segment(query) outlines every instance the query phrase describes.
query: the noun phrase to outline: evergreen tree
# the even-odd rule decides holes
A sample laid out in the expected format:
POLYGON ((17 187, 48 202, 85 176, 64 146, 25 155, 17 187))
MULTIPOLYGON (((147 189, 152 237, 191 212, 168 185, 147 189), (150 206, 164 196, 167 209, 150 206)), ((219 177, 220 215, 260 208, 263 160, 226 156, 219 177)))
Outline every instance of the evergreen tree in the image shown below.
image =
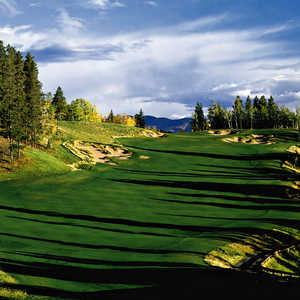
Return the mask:
POLYGON ((268 117, 269 121, 268 124, 270 128, 276 128, 278 127, 279 115, 279 109, 275 102, 274 101, 274 97, 273 99, 272 95, 268 101, 268 117))
POLYGON ((21 141, 25 138, 25 112, 26 114, 25 105, 25 101, 26 97, 24 89, 25 77, 24 66, 24 62, 23 57, 19 51, 15 54, 15 81, 16 95, 14 108, 15 112, 14 114, 16 119, 14 125, 14 135, 13 133, 14 138, 17 143, 17 157, 20 158, 20 145, 21 141))
POLYGON ((259 99, 257 115, 257 128, 262 128, 267 127, 269 117, 268 116, 268 105, 265 96, 261 96, 261 98, 259 99))
MULTIPOLYGON (((5 48, 2 41, 0 41, 0 109, 1 111, 1 107, 3 95, 3 88, 4 72, 4 68, 6 63, 7 57, 5 48)), ((0 127, 1 125, 1 113, 0 115, 0 127)))
POLYGON ((206 123, 203 111, 203 107, 201 103, 197 102, 193 116, 193 118, 191 122, 192 131, 194 132, 201 131, 205 130, 206 124, 206 123))
POLYGON ((110 123, 113 123, 114 119, 114 115, 112 110, 111 110, 108 116, 106 121, 110 123))
POLYGON ((14 160, 13 146, 14 134, 15 134, 14 129, 15 124, 17 121, 17 117, 15 104, 16 94, 16 85, 15 76, 16 72, 15 63, 15 50, 11 47, 7 45, 6 53, 7 51, 6 58, 4 61, 3 67, 2 90, 2 101, 1 106, 2 126, 4 130, 4 133, 9 140, 9 150, 11 163, 13 166, 14 160))
POLYGON ((253 129, 253 123, 254 115, 255 109, 254 111, 254 106, 251 102, 250 96, 248 96, 246 100, 245 108, 246 112, 246 127, 252 129, 253 129))
POLYGON ((255 96, 253 103, 254 115, 254 128, 257 128, 258 124, 258 120, 259 108, 259 100, 258 96, 255 96))
POLYGON ((56 115, 56 119, 59 121, 64 120, 66 119, 67 111, 67 104, 66 99, 64 96, 64 94, 62 88, 59 86, 56 91, 52 101, 52 104, 55 108, 56 115))
POLYGON ((25 117, 24 119, 26 128, 25 132, 26 136, 26 139, 30 141, 32 145, 36 145, 38 139, 38 135, 42 129, 41 122, 42 118, 41 99, 42 95, 41 90, 41 84, 38 78, 38 69, 33 57, 28 53, 25 60, 24 66, 25 78, 24 89, 26 96, 25 104, 26 106, 25 117))
POLYGON ((236 127, 238 130, 238 128, 242 129, 243 127, 244 110, 242 101, 238 95, 234 103, 233 108, 233 114, 235 122, 236 127))
POLYGON ((146 126, 144 115, 142 110, 141 108, 139 114, 136 114, 134 118, 135 118, 136 127, 143 128, 145 128, 145 124, 146 126))

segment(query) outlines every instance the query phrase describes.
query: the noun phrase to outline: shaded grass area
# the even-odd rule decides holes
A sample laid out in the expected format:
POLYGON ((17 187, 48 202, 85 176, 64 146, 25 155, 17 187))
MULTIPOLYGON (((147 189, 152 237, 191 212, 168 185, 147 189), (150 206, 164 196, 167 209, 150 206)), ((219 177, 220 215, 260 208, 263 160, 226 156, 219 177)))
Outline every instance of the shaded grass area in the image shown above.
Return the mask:
POLYGON ((272 145, 262 145, 226 144, 221 141, 222 137, 190 134, 184 135, 173 135, 160 139, 136 138, 119 141, 135 154, 132 160, 124 161, 118 166, 97 165, 92 171, 40 176, 0 183, 0 216, 1 220, 0 239, 0 268, 11 274, 18 280, 20 289, 26 290, 28 294, 43 296, 47 299, 60 297, 64 299, 98 299, 102 297, 112 299, 164 299, 177 296, 189 299, 198 298, 200 293, 207 292, 213 295, 229 295, 239 287, 251 295, 276 295, 281 292, 291 296, 299 292, 299 281, 283 283, 276 282, 266 274, 246 274, 235 271, 215 269, 207 265, 204 259, 208 252, 229 243, 239 242, 252 235, 268 235, 275 229, 300 229, 299 213, 300 205, 299 195, 290 187, 284 183, 295 179, 295 175, 281 169, 280 165, 286 154, 284 149, 295 143, 294 131, 277 132, 279 143, 272 145), (148 156, 148 160, 137 159, 141 155, 148 156))

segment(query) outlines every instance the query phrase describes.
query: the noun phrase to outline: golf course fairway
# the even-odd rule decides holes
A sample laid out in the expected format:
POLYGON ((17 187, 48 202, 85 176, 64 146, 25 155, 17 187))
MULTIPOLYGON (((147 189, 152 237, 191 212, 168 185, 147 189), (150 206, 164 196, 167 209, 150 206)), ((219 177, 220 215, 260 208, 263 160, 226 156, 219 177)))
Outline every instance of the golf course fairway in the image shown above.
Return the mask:
POLYGON ((171 299, 177 295, 181 299, 201 299, 201 294, 224 296, 233 294, 241 290, 250 295, 275 295, 282 292, 286 295, 298 295, 300 290, 299 269, 300 217, 300 192, 291 184, 299 179, 299 175, 282 168, 282 164, 291 154, 286 151, 288 147, 297 144, 297 130, 255 130, 259 134, 274 134, 275 144, 224 143, 223 137, 206 134, 172 134, 158 138, 122 138, 117 140, 133 154, 130 159, 119 162, 116 166, 98 164, 89 171, 68 171, 57 174, 35 174, 17 179, 0 181, 0 270, 12 276, 17 282, 0 282, 0 287, 27 292, 19 299, 171 299), (296 263, 286 261, 286 268, 281 270, 277 262, 272 261, 268 268, 259 265, 262 260, 280 250, 285 258, 288 246, 292 248, 296 263), (230 256, 229 249, 235 248, 234 255, 239 255, 238 244, 246 256, 238 258, 238 262, 223 258, 230 256), (220 251, 227 254, 216 259, 225 261, 224 265, 209 263, 209 252, 213 261, 220 251))

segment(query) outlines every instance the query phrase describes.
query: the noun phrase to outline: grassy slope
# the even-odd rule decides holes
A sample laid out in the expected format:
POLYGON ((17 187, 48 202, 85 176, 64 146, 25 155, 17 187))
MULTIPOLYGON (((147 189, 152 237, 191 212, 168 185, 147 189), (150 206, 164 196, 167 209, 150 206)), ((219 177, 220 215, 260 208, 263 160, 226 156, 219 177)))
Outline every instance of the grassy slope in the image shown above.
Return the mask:
MULTIPOLYGON (((71 140, 78 140, 108 144, 113 144, 118 141, 114 138, 119 136, 138 137, 144 137, 145 130, 143 129, 116 124, 103 123, 99 124, 90 122, 70 122, 62 121, 59 125, 59 135, 51 138, 52 149, 41 151, 37 149, 27 147, 23 152, 25 156, 21 164, 15 168, 14 172, 8 172, 4 169, 11 166, 9 163, 4 163, 0 161, 0 181, 9 179, 11 180, 28 176, 45 175, 50 173, 53 174, 63 174, 69 172, 70 169, 67 165, 78 161, 79 160, 61 145, 64 141, 71 140)), ((6 140, 0 137, 0 155, 4 147, 8 147, 6 140)))
POLYGON ((139 128, 133 127, 129 127, 124 125, 105 123, 79 122, 71 122, 63 121, 59 123, 59 128, 63 135, 63 139, 75 139, 85 141, 104 143, 114 143, 115 141, 114 137, 119 136, 137 137, 138 136, 142 137, 144 130, 139 128))
MULTIPOLYGON (((1 220, 0 241, 0 266, 26 287, 27 292, 51 296, 59 295, 65 298, 99 299, 104 290, 118 290, 146 286, 172 287, 172 289, 192 285, 200 289, 211 288, 211 293, 218 284, 224 288, 232 283, 232 274, 211 273, 203 258, 208 252, 229 242, 243 239, 249 235, 287 226, 299 228, 299 200, 288 199, 285 192, 288 188, 282 185, 281 179, 287 180, 290 175, 279 168, 284 155, 283 150, 295 143, 293 132, 282 131, 280 143, 266 146, 262 145, 226 144, 221 141, 222 137, 199 135, 174 135, 159 139, 122 139, 121 142, 135 152, 134 159, 122 162, 118 167, 99 165, 91 172, 79 172, 26 179, 0 183, 0 216, 1 220), (150 156, 149 160, 137 159, 141 155, 150 156)), ((146 299, 147 291, 139 299, 146 299)))

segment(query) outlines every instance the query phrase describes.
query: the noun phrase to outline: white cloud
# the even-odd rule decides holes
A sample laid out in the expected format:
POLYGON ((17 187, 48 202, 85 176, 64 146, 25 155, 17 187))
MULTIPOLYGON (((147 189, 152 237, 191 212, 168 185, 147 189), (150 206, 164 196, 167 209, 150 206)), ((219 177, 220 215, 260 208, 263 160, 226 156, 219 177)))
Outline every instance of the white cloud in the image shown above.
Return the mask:
POLYGON ((7 15, 8 13, 8 15, 13 17, 17 15, 22 14, 23 12, 17 9, 17 6, 15 1, 13 0, 0 0, 0 10, 7 15))
POLYGON ((28 5, 31 7, 40 7, 41 6, 41 2, 33 2, 28 5))
POLYGON ((10 44, 17 47, 20 51, 24 51, 31 48, 32 47, 38 43, 42 42, 49 38, 47 33, 36 33, 32 31, 31 26, 32 25, 24 25, 22 26, 17 26, 15 27, 7 26, 0 28, 0 40, 1 40, 6 44, 10 44))
POLYGON ((148 5, 155 7, 159 6, 158 5, 158 3, 154 1, 144 1, 145 4, 148 5))
POLYGON ((54 53, 55 62, 51 60, 45 63, 40 63, 40 77, 46 91, 53 91, 61 84, 69 101, 81 96, 98 105, 100 111, 107 113, 111 108, 116 113, 134 114, 141 108, 148 114, 171 117, 187 116, 191 115, 195 102, 200 100, 207 108, 208 100, 219 100, 229 107, 236 96, 273 95, 277 101, 291 105, 299 101, 298 94, 292 94, 299 91, 300 70, 296 66, 300 57, 282 58, 281 51, 285 51, 285 42, 261 39, 262 34, 267 30, 272 31, 272 27, 252 30, 208 30, 206 25, 213 26, 227 19, 224 15, 211 17, 175 25, 171 27, 112 36, 97 36, 85 31, 82 21, 69 15, 66 11, 62 10, 58 18, 60 27, 43 32, 32 32, 31 26, 0 28, 0 38, 7 43, 20 43, 23 50, 38 49, 56 49, 57 45, 62 45, 66 53, 61 58, 59 50, 54 53))
POLYGON ((57 11, 59 11, 59 15, 57 19, 58 24, 59 24, 63 31, 71 33, 75 33, 79 31, 78 30, 85 28, 84 27, 82 20, 78 18, 72 17, 69 14, 65 9, 62 8, 57 11))
POLYGON ((213 89, 212 87, 212 91, 228 90, 229 89, 236 88, 238 85, 235 83, 222 83, 224 84, 220 84, 216 86, 213 89))
POLYGON ((89 2, 88 3, 93 6, 104 10, 112 8, 116 8, 118 7, 120 8, 125 7, 127 6, 123 3, 119 1, 103 0, 89 0, 89 2))

